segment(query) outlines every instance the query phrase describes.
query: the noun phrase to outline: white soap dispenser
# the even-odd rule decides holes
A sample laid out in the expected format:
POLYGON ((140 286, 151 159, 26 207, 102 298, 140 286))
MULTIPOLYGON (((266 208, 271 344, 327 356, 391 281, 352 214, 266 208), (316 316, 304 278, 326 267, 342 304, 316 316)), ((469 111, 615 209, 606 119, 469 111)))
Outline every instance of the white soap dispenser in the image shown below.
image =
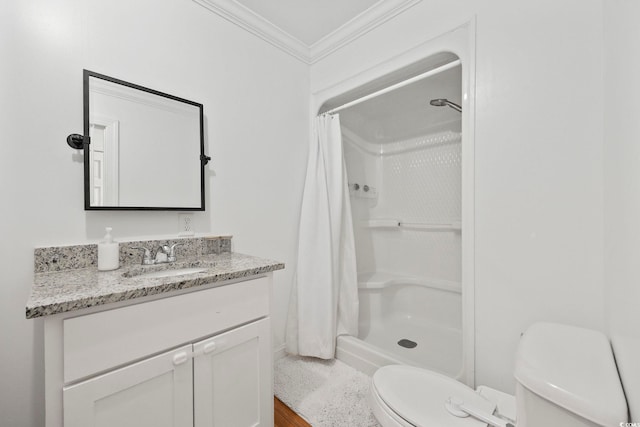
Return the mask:
POLYGON ((112 228, 110 227, 105 227, 106 233, 103 241, 98 244, 98 270, 103 271, 119 269, 119 244, 113 241, 113 238, 111 234, 112 228))

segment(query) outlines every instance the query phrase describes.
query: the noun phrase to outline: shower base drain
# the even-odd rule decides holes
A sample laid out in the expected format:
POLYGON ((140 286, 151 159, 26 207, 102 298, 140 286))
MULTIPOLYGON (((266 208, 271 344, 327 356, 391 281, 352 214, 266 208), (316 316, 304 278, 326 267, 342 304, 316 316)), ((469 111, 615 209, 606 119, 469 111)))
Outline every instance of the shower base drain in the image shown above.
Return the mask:
POLYGON ((396 343, 402 347, 412 349, 410 348, 415 348, 417 345, 417 343, 411 340, 407 339, 402 339, 396 343))

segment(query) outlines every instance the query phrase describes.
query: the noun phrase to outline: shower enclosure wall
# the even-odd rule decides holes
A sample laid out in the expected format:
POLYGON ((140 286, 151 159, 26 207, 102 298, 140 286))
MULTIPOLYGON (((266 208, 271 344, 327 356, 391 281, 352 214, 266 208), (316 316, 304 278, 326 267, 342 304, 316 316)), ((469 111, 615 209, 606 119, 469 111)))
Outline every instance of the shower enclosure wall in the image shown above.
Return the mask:
POLYGON ((441 102, 429 104, 430 99, 446 97, 460 103, 461 70, 460 66, 344 111, 340 113, 356 244, 360 304, 358 337, 342 336, 338 338, 337 357, 370 374, 382 365, 401 363, 425 367, 459 379, 463 370, 461 243, 461 113, 441 102))

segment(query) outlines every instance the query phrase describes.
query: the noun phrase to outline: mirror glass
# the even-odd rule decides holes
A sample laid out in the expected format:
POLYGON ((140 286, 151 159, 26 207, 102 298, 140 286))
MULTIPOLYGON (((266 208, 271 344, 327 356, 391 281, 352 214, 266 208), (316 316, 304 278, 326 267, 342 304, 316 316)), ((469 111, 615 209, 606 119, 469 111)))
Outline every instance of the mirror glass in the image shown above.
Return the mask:
POLYGON ((85 70, 84 75, 84 106, 85 210, 204 210, 204 169, 203 108, 200 104, 120 80, 85 70))

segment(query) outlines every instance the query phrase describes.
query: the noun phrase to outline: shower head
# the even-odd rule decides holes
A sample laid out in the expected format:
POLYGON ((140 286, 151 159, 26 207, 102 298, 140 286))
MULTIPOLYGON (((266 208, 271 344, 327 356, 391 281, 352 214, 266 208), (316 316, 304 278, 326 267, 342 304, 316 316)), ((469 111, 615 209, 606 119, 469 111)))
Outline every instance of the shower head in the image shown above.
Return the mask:
POLYGON ((448 106, 453 109, 459 112, 462 112, 462 108, 461 106, 446 99, 442 98, 438 99, 433 99, 430 101, 430 105, 438 107, 448 106))

